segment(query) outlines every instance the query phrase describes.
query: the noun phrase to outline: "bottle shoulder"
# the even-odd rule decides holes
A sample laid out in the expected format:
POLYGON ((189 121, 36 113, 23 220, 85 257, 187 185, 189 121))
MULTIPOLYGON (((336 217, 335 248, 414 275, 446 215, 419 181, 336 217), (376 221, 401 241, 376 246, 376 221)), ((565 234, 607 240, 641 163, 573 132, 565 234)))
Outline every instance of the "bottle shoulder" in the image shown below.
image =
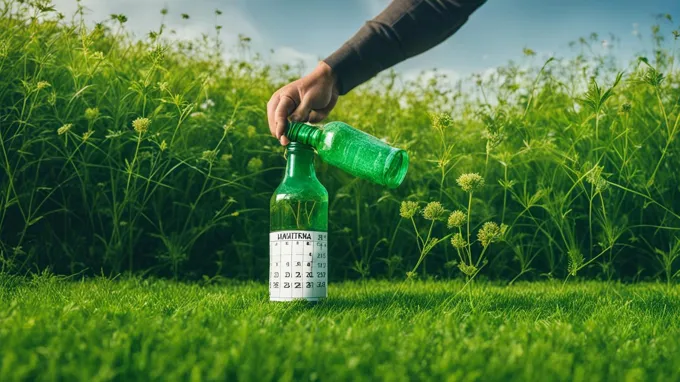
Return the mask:
POLYGON ((272 198, 277 200, 286 199, 312 200, 327 201, 328 199, 328 193, 325 187, 316 179, 308 180, 300 180, 292 178, 284 179, 284 180, 276 189, 272 197, 272 198))

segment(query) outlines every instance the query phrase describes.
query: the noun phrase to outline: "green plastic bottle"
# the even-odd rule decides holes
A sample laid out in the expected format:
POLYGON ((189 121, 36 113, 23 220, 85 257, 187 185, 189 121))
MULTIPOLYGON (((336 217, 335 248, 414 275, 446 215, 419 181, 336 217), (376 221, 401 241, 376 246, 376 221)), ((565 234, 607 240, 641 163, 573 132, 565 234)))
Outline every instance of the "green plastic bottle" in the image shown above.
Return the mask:
POLYGON ((353 175, 390 188, 396 188, 402 183, 408 170, 409 158, 406 151, 392 147, 375 137, 354 128, 342 122, 331 122, 320 128, 308 124, 291 122, 286 133, 287 138, 292 142, 300 142, 312 146, 323 161, 353 175))
POLYGON ((328 229, 328 192, 316 177, 314 165, 314 151, 312 147, 301 143, 291 142, 287 147, 287 165, 284 179, 273 194, 270 203, 270 301, 288 301, 297 300, 318 301, 327 297, 328 273, 327 233, 328 229))

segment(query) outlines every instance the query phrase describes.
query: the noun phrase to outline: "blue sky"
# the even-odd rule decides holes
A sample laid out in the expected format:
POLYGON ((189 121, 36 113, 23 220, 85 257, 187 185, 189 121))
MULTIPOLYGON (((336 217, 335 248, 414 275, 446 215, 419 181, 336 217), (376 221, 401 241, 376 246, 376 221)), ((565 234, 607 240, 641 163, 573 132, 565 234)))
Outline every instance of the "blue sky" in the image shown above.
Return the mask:
MULTIPOLYGON (((521 57, 523 47, 531 48, 542 56, 566 56, 574 54, 567 43, 596 31, 609 47, 603 48, 600 40, 599 49, 611 49, 610 32, 621 40, 615 52, 625 59, 630 58, 648 43, 651 25, 656 22, 655 16, 660 13, 671 13, 678 29, 680 18, 680 0, 569 0, 488 0, 454 36, 434 49, 396 66, 396 70, 409 76, 435 67, 455 77, 484 71, 521 57)), ((268 59, 278 63, 291 63, 302 62, 309 68, 336 49, 357 31, 365 21, 373 17, 388 4, 388 0, 119 0, 82 0, 83 4, 89 8, 89 20, 94 21, 105 19, 111 13, 123 13, 129 17, 128 27, 135 33, 141 35, 158 26, 161 21, 160 9, 166 6, 170 12, 165 22, 181 36, 189 38, 199 36, 201 32, 212 32, 216 23, 222 25, 226 41, 233 44, 240 32, 252 38, 253 49, 263 53, 268 59), (181 20, 180 13, 187 13, 192 17, 188 20, 181 20), (214 9, 222 9, 223 15, 216 19, 214 9)), ((75 0, 54 0, 56 8, 68 14, 75 9, 75 0)), ((670 25, 664 30, 670 35, 670 25)))

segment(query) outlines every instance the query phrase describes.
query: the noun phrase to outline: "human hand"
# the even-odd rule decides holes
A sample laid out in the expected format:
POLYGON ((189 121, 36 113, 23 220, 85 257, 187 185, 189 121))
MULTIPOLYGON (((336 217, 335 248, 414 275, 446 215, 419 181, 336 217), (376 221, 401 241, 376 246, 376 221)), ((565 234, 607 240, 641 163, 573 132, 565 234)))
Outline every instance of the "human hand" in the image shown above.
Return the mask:
POLYGON ((278 139, 283 146, 287 145, 289 141, 285 134, 288 118, 295 122, 319 122, 326 118, 337 102, 339 94, 336 83, 336 78, 330 67, 324 62, 320 62, 314 70, 309 74, 277 90, 272 96, 267 105, 268 124, 272 135, 278 139))

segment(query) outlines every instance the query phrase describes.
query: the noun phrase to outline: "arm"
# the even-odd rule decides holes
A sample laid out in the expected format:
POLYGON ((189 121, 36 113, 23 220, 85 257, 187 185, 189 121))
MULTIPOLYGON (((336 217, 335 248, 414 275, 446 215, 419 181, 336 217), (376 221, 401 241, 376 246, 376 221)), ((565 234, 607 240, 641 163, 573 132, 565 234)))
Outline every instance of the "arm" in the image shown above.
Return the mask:
POLYGON ((284 134, 288 118, 297 121, 319 122, 325 119, 335 105, 339 95, 343 95, 382 71, 402 61, 426 51, 442 42, 458 30, 475 10, 487 0, 394 0, 380 15, 365 24, 355 36, 317 66, 312 73, 283 87, 273 94, 267 106, 268 120, 271 133, 285 145, 288 141, 284 134))
POLYGON ((400 62, 424 52, 439 44, 459 30, 473 12, 487 0, 395 0, 379 15, 365 24, 357 34, 334 53, 324 60, 336 75, 339 94, 343 95, 384 70, 400 62))

